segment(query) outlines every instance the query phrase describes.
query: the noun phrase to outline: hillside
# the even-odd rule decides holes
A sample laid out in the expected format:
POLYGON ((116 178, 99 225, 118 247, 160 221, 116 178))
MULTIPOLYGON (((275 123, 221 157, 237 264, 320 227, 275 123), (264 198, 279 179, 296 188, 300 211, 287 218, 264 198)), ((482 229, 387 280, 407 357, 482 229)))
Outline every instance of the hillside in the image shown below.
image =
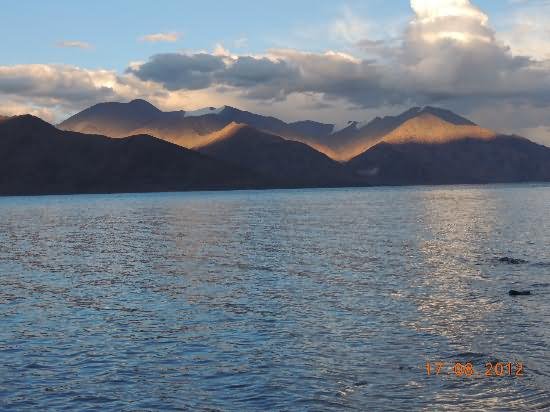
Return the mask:
POLYGON ((550 181, 550 149, 516 136, 500 136, 488 137, 484 135, 480 137, 457 137, 441 140, 434 137, 392 137, 376 145, 350 161, 347 166, 351 173, 362 180, 363 184, 376 185, 447 184, 504 183, 536 181, 550 181))
POLYGON ((252 173, 150 136, 143 135, 117 139, 100 136, 61 131, 36 117, 25 115, 11 118, 0 123, 0 194, 30 194, 167 191, 198 189, 242 188, 261 186, 266 184, 252 173))
POLYGON ((263 132, 243 124, 232 123, 224 129, 211 135, 207 144, 196 148, 200 152, 243 168, 253 170, 284 185, 297 186, 307 185, 318 186, 350 183, 350 179, 343 166, 305 144, 294 141, 286 140, 278 136, 263 132))

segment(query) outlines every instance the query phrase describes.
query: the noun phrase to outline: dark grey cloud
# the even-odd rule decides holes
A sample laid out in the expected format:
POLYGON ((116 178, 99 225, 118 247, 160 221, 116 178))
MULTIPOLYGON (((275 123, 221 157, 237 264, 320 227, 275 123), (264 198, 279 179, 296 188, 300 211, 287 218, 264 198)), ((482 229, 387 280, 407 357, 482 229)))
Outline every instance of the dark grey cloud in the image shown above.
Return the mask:
POLYGON ((147 62, 136 68, 131 68, 127 69, 127 73, 132 73, 142 80, 147 81, 154 81, 163 84, 167 89, 172 91, 181 89, 194 90, 206 88, 212 85, 215 73, 225 69, 225 65, 221 57, 203 53, 189 55, 171 53, 173 54, 159 54, 154 56, 147 62))
POLYGON ((145 81, 154 81, 161 84, 169 90, 194 90, 213 86, 237 88, 243 97, 260 100, 281 100, 293 93, 321 93, 328 99, 347 98, 357 104, 367 106, 378 105, 384 91, 383 99, 390 101, 395 94, 381 88, 383 77, 378 67, 372 62, 355 60, 349 56, 333 53, 323 54, 307 53, 291 50, 274 50, 270 58, 264 57, 242 56, 230 60, 226 57, 202 54, 191 55, 179 54, 166 54, 153 56, 150 60, 140 66, 128 69, 128 72, 145 81))
MULTIPOLYGON (((354 59, 349 56, 335 53, 322 54, 301 52, 293 50, 273 50, 268 57, 241 56, 231 60, 225 57, 203 54, 192 55, 176 54, 154 55, 146 64, 127 70, 142 80, 151 80, 161 84, 168 90, 189 90, 204 89, 212 86, 236 88, 245 98, 260 100, 282 100, 294 93, 319 93, 328 101, 343 99, 358 107, 369 108, 385 105, 444 103, 461 101, 470 105, 497 99, 532 100, 546 103, 550 95, 550 69, 527 57, 512 55, 509 49, 493 41, 487 41, 485 36, 463 42, 450 38, 445 38, 427 41, 421 31, 413 27, 398 47, 391 47, 384 61, 354 59)), ((436 26, 444 24, 440 20, 436 26)))
POLYGON ((154 80, 170 90, 192 90, 211 87, 237 89, 244 98, 269 101, 283 100, 293 93, 316 93, 327 102, 343 100, 358 108, 372 108, 386 105, 439 104, 468 107, 486 104, 504 99, 513 102, 530 102, 535 105, 547 105, 550 94, 550 65, 536 61, 528 57, 513 55, 509 48, 498 41, 495 33, 489 25, 487 16, 468 1, 441 0, 441 10, 434 10, 425 0, 413 0, 411 5, 416 14, 400 39, 388 42, 368 39, 362 40, 356 45, 367 54, 376 58, 372 60, 358 59, 339 53, 309 53, 292 50, 272 50, 267 57, 241 56, 233 58, 203 54, 167 54, 154 56, 146 63, 129 71, 142 80, 154 80))
POLYGON ((238 57, 235 62, 225 69, 217 78, 218 81, 237 87, 254 87, 261 83, 270 83, 277 82, 283 85, 289 80, 296 79, 300 74, 298 68, 293 67, 283 60, 275 61, 265 58, 256 58, 248 56, 238 57))

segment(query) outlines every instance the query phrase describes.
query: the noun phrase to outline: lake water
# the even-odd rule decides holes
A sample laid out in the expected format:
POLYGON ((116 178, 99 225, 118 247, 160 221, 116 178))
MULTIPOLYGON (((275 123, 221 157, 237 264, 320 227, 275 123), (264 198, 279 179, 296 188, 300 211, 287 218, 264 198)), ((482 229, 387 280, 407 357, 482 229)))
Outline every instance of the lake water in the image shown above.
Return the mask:
POLYGON ((550 409, 550 186, 541 185, 346 189, 0 198, 0 409, 5 410, 406 410, 497 410, 550 409), (522 376, 485 377, 486 362, 523 363, 522 376), (449 373, 455 362, 472 362, 476 374, 470 378, 449 373), (426 361, 446 363, 438 376, 427 374, 426 361), (505 255, 529 262, 514 266, 497 260, 505 255), (532 296, 509 297, 509 289, 532 290, 532 296))

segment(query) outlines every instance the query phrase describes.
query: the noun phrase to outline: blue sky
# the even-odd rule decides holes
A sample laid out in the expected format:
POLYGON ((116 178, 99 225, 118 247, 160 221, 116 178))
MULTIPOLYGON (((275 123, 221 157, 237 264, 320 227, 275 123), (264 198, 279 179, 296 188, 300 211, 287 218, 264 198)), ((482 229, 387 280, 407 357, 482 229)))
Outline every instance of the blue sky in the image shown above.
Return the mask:
MULTIPOLYGON (((129 61, 143 59, 154 53, 184 49, 197 50, 211 50, 217 42, 231 46, 240 39, 247 38, 247 43, 242 49, 248 52, 259 52, 295 38, 295 43, 306 43, 292 34, 301 28, 321 26, 329 22, 347 6, 363 14, 371 12, 373 17, 391 18, 410 13, 407 1, 399 1, 403 7, 388 7, 388 1, 351 1, 345 2, 305 0, 298 1, 284 0, 269 2, 242 0, 216 2, 169 0, 154 3, 142 0, 133 1, 127 0, 87 2, 85 8, 79 1, 59 0, 54 2, 30 0, 15 2, 3 6, 0 33, 5 40, 2 47, 3 62, 8 64, 49 63, 62 63, 123 69, 129 61), (183 37, 177 42, 165 44, 160 43, 150 44, 138 41, 141 36, 161 32, 181 32, 183 37), (55 44, 65 40, 76 40, 90 43, 94 47, 84 53, 79 50, 58 48, 55 44)), ((327 44, 311 44, 312 49, 325 49, 327 44)), ((285 44, 289 47, 295 47, 301 44, 285 44)))
POLYGON ((11 114, 30 112, 51 121, 58 121, 92 104, 107 100, 127 101, 134 98, 145 98, 165 110, 193 109, 227 104, 293 121, 305 118, 343 124, 349 120, 365 121, 377 115, 396 114, 411 106, 428 104, 450 108, 486 126, 509 132, 523 133, 550 142, 550 57, 550 0, 282 0, 272 2, 241 0, 211 2, 178 0, 149 1, 141 0, 97 0, 93 2, 27 0, 6 2, 2 6, 0 80, 0 113, 11 114), (143 41, 149 35, 170 41, 143 41))
MULTIPOLYGON (((375 22, 383 27, 406 23, 412 14, 408 0, 351 0, 345 1, 323 0, 280 0, 273 2, 242 0, 212 2, 202 1, 166 0, 155 2, 140 0, 123 0, 83 2, 71 0, 27 0, 10 2, 2 6, 2 23, 0 33, 3 40, 1 50, 3 64, 58 63, 80 65, 92 68, 109 68, 124 70, 129 61, 142 60, 155 53, 183 50, 211 50, 218 42, 229 48, 251 53, 259 53, 273 47, 291 47, 313 51, 322 51, 342 45, 332 39, 315 36, 316 31, 321 33, 328 24, 349 10, 362 19, 375 22), (138 41, 141 36, 161 32, 179 32, 183 36, 175 43, 150 43, 138 41), (80 41, 89 43, 93 48, 86 50, 56 47, 60 41, 80 41)), ((477 4, 489 15, 497 26, 502 17, 521 7, 525 7, 525 3, 511 4, 503 0, 478 0, 477 4)))

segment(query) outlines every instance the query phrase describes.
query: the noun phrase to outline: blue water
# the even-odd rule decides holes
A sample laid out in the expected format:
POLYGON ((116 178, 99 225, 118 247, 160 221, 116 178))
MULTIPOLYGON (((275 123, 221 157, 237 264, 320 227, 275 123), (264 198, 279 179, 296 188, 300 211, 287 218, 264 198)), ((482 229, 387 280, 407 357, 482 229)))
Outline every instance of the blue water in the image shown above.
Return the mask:
POLYGON ((434 410, 550 409, 550 186, 524 185, 233 192, 0 198, 0 410, 434 410), (472 362, 480 377, 457 377, 445 370, 438 376, 427 376, 425 361, 472 362), (484 377, 486 361, 524 363, 524 377, 484 377), (497 261, 504 256, 526 259, 526 265, 510 265, 497 261), (531 290, 534 295, 515 298, 508 296, 509 289, 531 290))

